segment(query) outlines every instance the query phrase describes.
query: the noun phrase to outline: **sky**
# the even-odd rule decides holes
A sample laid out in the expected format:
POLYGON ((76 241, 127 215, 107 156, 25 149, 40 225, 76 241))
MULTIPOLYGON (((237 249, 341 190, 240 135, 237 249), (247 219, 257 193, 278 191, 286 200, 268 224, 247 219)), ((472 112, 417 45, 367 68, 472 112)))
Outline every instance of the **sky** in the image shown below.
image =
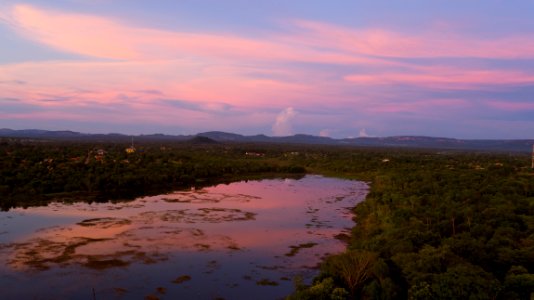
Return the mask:
POLYGON ((417 135, 477 139, 507 139, 534 138, 534 0, 340 0, 334 1, 312 0, 178 0, 141 1, 121 0, 0 0, 0 128, 23 129, 72 130, 86 133, 163 134, 191 134, 215 130, 250 135, 286 136, 299 133, 338 138, 369 136, 417 135))

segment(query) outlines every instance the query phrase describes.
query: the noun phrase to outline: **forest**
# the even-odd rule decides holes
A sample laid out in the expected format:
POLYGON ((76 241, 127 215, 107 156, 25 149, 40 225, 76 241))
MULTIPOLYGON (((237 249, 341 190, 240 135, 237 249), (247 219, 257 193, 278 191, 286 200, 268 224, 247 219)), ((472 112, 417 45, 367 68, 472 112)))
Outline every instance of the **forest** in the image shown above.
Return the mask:
POLYGON ((532 299, 534 291, 534 172, 530 167, 530 156, 526 154, 468 152, 387 148, 357 148, 353 147, 268 144, 218 143, 205 139, 182 142, 146 142, 137 144, 135 152, 127 153, 128 144, 107 142, 77 142, 3 138, 0 142, 0 205, 3 210, 22 206, 45 205, 51 201, 122 201, 141 196, 222 182, 273 177, 301 176, 310 173, 368 181, 371 188, 366 200, 353 208, 355 225, 347 242, 346 252, 328 257, 320 266, 320 273, 310 286, 295 279, 295 291, 288 299, 532 299))
POLYGON ((170 144, 149 143, 138 145, 134 153, 127 153, 128 144, 104 142, 99 144, 90 143, 58 141, 53 142, 30 140, 5 139, 0 142, 0 188, 1 208, 5 210, 17 206, 43 205, 53 200, 68 201, 93 201, 126 200, 145 195, 157 194, 175 189, 186 188, 251 178, 266 177, 275 174, 301 174, 306 171, 290 162, 275 161, 276 154, 258 156, 253 147, 233 147, 225 145, 215 145, 203 140, 184 143, 177 142, 170 144))
POLYGON ((532 299, 534 295, 534 170, 530 169, 530 158, 526 155, 517 155, 481 153, 378 151, 367 153, 336 151, 328 159, 310 161, 308 166, 331 174, 370 180, 372 188, 365 201, 354 208, 355 222, 347 252, 327 258, 321 267, 321 273, 310 287, 297 282, 297 290, 289 299, 532 299))

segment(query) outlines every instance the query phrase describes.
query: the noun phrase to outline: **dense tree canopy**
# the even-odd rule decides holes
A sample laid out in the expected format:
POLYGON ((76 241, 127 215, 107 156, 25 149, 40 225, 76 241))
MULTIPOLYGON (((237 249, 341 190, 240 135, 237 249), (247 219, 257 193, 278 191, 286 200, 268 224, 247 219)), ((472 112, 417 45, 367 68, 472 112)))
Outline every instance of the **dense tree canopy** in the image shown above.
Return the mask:
POLYGON ((198 143, 176 143, 168 145, 149 143, 138 145, 135 153, 126 153, 128 145, 107 143, 102 144, 13 140, 5 140, 0 143, 0 189, 1 205, 4 210, 14 206, 36 205, 40 203, 44 204, 51 200, 75 200, 86 199, 106 201, 110 199, 124 199, 181 188, 223 181, 228 181, 272 174, 304 173, 305 169, 288 162, 274 160, 272 156, 264 153, 251 152, 250 147, 231 147, 224 145, 214 145, 198 143))
POLYGON ((339 158, 331 161, 317 162, 311 165, 320 170, 369 179, 372 187, 366 199, 354 209, 356 225, 353 229, 348 252, 327 259, 322 268, 322 272, 311 287, 299 285, 292 299, 338 299, 342 298, 371 299, 530 299, 534 292, 534 172, 529 169, 529 157, 478 153, 437 153, 392 151, 373 157, 366 157, 368 166, 359 166, 357 156, 366 154, 338 152, 339 158))

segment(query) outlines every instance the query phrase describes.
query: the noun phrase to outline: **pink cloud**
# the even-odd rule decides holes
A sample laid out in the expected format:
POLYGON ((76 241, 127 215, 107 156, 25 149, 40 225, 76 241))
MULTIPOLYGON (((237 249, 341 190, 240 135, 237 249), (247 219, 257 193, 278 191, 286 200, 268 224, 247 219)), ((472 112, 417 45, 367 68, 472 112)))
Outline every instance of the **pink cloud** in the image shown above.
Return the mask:
POLYGON ((221 60, 232 59, 279 60, 320 62, 329 63, 381 63, 376 59, 366 58, 335 51, 322 51, 302 46, 297 43, 279 43, 276 36, 267 36, 255 39, 225 34, 195 33, 179 32, 133 27, 108 18, 82 14, 68 13, 43 9, 28 5, 14 5, 8 16, 16 26, 13 27, 30 40, 34 40, 60 50, 88 56, 126 60, 176 59, 201 57, 221 60))
POLYGON ((355 74, 346 76, 344 80, 354 83, 368 85, 377 85, 406 84, 430 87, 454 89, 467 89, 483 85, 519 85, 534 84, 534 75, 518 71, 500 70, 475 70, 446 67, 414 67, 402 73, 392 72, 388 72, 372 74, 355 74))
POLYGON ((423 111, 431 113, 431 112, 436 111, 442 112, 444 108, 445 110, 465 109, 469 109, 472 105, 465 100, 461 99, 428 99, 430 100, 418 101, 413 101, 389 103, 386 102, 374 105, 371 107, 367 108, 367 112, 378 113, 391 113, 410 112, 414 113, 423 111))
POLYGON ((301 42, 309 46, 319 46, 346 51, 346 53, 355 53, 372 56, 414 58, 456 57, 497 58, 534 58, 534 35, 520 35, 489 39, 483 39, 460 35, 454 32, 443 31, 438 34, 434 31, 425 31, 415 34, 407 34, 378 28, 372 29, 357 29, 313 21, 298 20, 292 23, 302 29, 298 33, 301 42))
POLYGON ((87 116, 84 117, 82 114, 59 112, 55 111, 42 111, 38 112, 18 113, 0 113, 0 118, 6 120, 12 119, 17 120, 63 120, 80 121, 87 120, 91 117, 87 116))
POLYGON ((128 42, 125 28, 118 27, 111 21, 98 17, 76 14, 63 14, 58 12, 47 10, 41 10, 28 5, 17 5, 12 8, 10 16, 22 34, 28 38, 35 40, 61 50, 92 56, 122 59, 131 59, 139 56, 139 54, 128 42))
POLYGON ((133 99, 137 102, 150 102, 161 98, 193 101, 209 110, 217 111, 225 105, 253 108, 268 106, 282 108, 286 107, 288 101, 299 103, 311 103, 312 99, 309 95, 320 94, 320 88, 309 83, 321 80, 321 77, 311 77, 298 83, 290 78, 303 78, 306 72, 300 70, 288 71, 278 71, 275 67, 270 70, 274 75, 283 74, 282 78, 257 78, 249 75, 250 69, 222 65, 216 68, 190 61, 173 60, 167 61, 88 62, 43 62, 0 65, 0 78, 22 78, 28 83, 24 85, 12 84, 2 84, 1 97, 22 98, 25 102, 41 106, 53 106, 62 104, 42 101, 44 94, 70 98, 71 105, 78 105, 123 103, 125 99, 119 99, 117 95, 122 94, 133 99), (138 90, 158 90, 158 93, 143 93, 138 90))
POLYGON ((495 40, 499 54, 484 41, 471 40, 454 35, 446 36, 439 41, 432 35, 408 35, 380 29, 359 30, 323 23, 307 21, 296 21, 289 24, 295 26, 290 34, 265 36, 257 39, 245 38, 233 35, 222 35, 203 33, 187 33, 132 27, 108 18, 49 10, 27 5, 15 5, 8 14, 19 31, 29 38, 61 50, 90 56, 119 59, 123 62, 56 63, 61 72, 51 71, 53 63, 39 65, 33 64, 18 64, 16 68, 27 76, 17 77, 28 81, 35 74, 47 74, 46 78, 35 78, 31 87, 38 91, 54 88, 59 85, 64 89, 75 89, 81 85, 90 85, 89 89, 99 90, 100 95, 92 95, 95 102, 111 101, 109 95, 104 95, 106 89, 129 91, 134 86, 141 88, 165 90, 165 96, 200 101, 221 101, 239 105, 276 103, 278 108, 286 107, 288 102, 296 106, 303 98, 312 99, 344 89, 352 83, 365 85, 406 84, 433 87, 462 89, 491 84, 534 84, 534 75, 516 71, 473 70, 443 67, 423 67, 368 57, 370 56, 403 57, 463 56, 501 56, 513 48, 517 55, 530 57, 534 52, 529 45, 534 43, 523 37, 524 43, 515 43, 513 47, 504 45, 510 40, 495 40), (348 75, 340 80, 331 74, 317 75, 313 72, 295 69, 288 70, 275 66, 287 61, 299 61, 356 64, 379 67, 378 71, 371 69, 361 69, 361 73, 348 75), (263 68, 271 74, 271 78, 255 78, 249 75, 250 65, 259 67, 264 63, 270 67, 263 68), (404 71, 383 71, 386 66, 402 67, 404 71))
POLYGON ((534 101, 530 102, 523 102, 503 101, 494 100, 492 101, 488 101, 487 104, 489 106, 500 110, 513 111, 525 111, 525 110, 529 111, 534 110, 534 101))
POLYGON ((124 60, 141 59, 176 59, 200 57, 215 59, 247 59, 315 62, 345 64, 402 65, 401 63, 379 58, 416 57, 420 58, 443 57, 514 58, 534 58, 534 36, 519 35, 488 39, 482 39, 458 34, 446 28, 441 30, 440 34, 430 30, 412 34, 397 32, 380 28, 360 29, 313 21, 298 20, 287 23, 289 33, 265 35, 257 38, 251 38, 235 35, 214 33, 170 31, 130 26, 111 18, 45 9, 29 5, 14 5, 4 14, 13 28, 26 37, 57 49, 83 55, 124 60))

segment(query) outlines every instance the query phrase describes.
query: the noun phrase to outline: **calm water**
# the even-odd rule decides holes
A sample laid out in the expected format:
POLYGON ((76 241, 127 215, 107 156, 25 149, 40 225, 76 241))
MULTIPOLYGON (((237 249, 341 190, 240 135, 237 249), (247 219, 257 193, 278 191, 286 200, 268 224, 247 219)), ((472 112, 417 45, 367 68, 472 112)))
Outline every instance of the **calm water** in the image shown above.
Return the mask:
POLYGON ((319 176, 307 176, 300 180, 284 179, 241 182, 195 190, 141 198, 126 203, 68 204, 53 203, 48 206, 0 212, 0 294, 3 299, 140 299, 149 296, 162 299, 271 299, 282 298, 293 290, 292 277, 299 275, 309 282, 318 271, 314 269, 325 255, 342 251, 345 245, 334 237, 353 226, 349 209, 364 198, 368 187, 361 182, 327 178, 319 176))

